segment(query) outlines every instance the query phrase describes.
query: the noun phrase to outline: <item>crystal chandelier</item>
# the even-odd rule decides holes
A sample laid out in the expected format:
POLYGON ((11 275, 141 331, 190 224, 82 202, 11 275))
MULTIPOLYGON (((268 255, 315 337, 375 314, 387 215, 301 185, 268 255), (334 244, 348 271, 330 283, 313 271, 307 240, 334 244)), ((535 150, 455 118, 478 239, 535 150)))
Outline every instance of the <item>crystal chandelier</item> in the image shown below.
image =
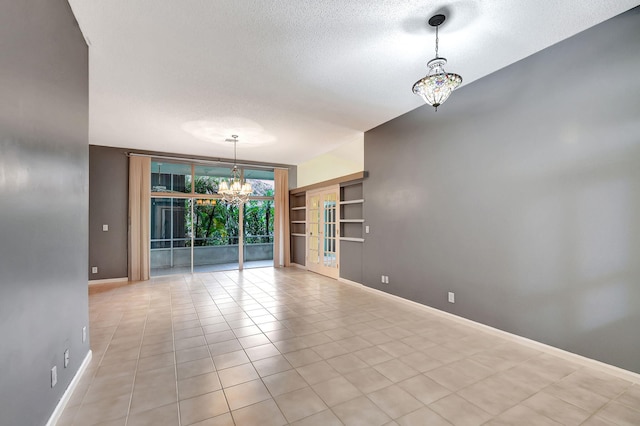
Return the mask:
POLYGON ((462 83, 462 78, 459 74, 445 72, 444 66, 447 62, 446 59, 438 56, 438 28, 445 20, 445 16, 441 14, 433 16, 429 19, 428 23, 436 28, 435 58, 428 62, 429 70, 427 75, 415 83, 413 87, 413 93, 421 96, 425 102, 433 106, 437 112, 438 106, 445 102, 453 90, 454 90, 462 83))
POLYGON ((234 165, 231 171, 231 178, 227 181, 223 180, 219 185, 218 192, 222 197, 223 201, 234 206, 239 206, 247 202, 252 192, 251 184, 244 181, 237 166, 237 145, 238 135, 232 135, 232 139, 228 139, 225 141, 234 143, 234 165))

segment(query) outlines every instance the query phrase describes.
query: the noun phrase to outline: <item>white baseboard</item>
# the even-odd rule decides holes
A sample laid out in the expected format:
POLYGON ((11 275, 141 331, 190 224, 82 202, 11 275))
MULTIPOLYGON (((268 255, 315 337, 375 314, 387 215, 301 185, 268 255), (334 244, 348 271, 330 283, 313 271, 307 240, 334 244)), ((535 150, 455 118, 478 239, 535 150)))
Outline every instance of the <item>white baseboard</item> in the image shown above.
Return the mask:
POLYGON ((553 355, 586 367, 592 368, 628 381, 636 384, 640 384, 640 374, 580 355, 511 333, 450 313, 416 302, 352 281, 340 278, 339 281, 369 292, 422 309, 434 314, 483 331, 524 345, 531 348, 553 355))
POLYGON ((93 351, 89 350, 84 359, 82 363, 68 387, 61 398, 45 426, 55 426, 58 421, 71 397, 79 382, 86 370, 92 358, 92 352, 93 351))
MULTIPOLYGON (((365 287, 363 284, 353 281, 342 278, 338 278, 338 281, 341 282, 354 286, 359 287, 365 287)), ((404 298, 403 300, 405 300, 404 298)))
POLYGON ((129 282, 128 277, 123 277, 125 278, 115 278, 107 279, 93 280, 89 280, 88 283, 89 285, 104 284, 114 283, 129 282))

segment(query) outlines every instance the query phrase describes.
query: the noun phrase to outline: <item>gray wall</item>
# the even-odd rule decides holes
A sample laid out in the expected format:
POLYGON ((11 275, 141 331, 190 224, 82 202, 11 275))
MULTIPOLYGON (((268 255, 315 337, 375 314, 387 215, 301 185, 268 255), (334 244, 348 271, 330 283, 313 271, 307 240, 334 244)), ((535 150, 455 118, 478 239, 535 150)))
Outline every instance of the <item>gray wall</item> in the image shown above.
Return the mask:
POLYGON ((89 196, 89 256, 88 275, 90 280, 117 278, 126 278, 128 274, 128 160, 125 149, 111 148, 99 146, 89 146, 89 183, 90 187, 89 196), (91 273, 91 267, 98 267, 98 274, 91 273), (108 225, 108 231, 103 231, 104 224, 108 225))
POLYGON ((66 0, 22 0, 0 2, 0 311, 0 369, 0 426, 44 425, 89 351, 89 342, 82 343, 82 327, 88 325, 87 266, 88 214, 88 49, 66 0), (58 369, 58 382, 56 388, 50 388, 50 370, 55 364, 58 369), (63 369, 63 352, 70 348, 71 359, 69 367, 63 369))
POLYGON ((364 284, 522 336, 640 373, 640 115, 640 14, 637 8, 456 91, 436 113, 430 106, 421 107, 365 133, 365 167, 370 177, 364 181, 365 217, 371 228, 364 246, 364 284), (456 304, 447 303, 447 291, 455 292, 456 304), (391 277, 388 286, 380 283, 382 273, 391 277))

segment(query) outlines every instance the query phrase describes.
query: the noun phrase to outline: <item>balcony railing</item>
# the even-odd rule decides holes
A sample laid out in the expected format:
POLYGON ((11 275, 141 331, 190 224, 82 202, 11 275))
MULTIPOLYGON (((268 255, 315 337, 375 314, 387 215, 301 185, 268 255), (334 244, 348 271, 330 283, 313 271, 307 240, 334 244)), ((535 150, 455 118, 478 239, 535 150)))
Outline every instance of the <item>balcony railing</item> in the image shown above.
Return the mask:
MULTIPOLYGON (((191 266, 191 238, 176 238, 172 239, 151 239, 150 263, 151 269, 158 268, 187 267, 191 266)), ((193 256, 193 266, 214 265, 238 262, 238 244, 212 245, 197 245, 196 241, 205 242, 212 239, 201 238, 194 239, 193 256)), ((263 235, 245 237, 243 257, 245 261, 269 260, 273 258, 273 236, 263 235), (251 242, 253 241, 267 241, 265 242, 251 242)))

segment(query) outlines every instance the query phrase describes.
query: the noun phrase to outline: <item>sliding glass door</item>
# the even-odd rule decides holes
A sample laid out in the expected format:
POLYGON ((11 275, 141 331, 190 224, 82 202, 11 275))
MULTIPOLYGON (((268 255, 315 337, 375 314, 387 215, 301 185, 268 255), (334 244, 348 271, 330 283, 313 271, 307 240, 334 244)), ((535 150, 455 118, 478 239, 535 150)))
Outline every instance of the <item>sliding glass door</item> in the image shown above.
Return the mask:
POLYGON ((214 200, 200 199, 195 199, 193 218, 190 227, 194 234, 193 253, 194 272, 203 272, 221 270, 239 269, 238 249, 239 245, 239 208, 214 200))
POLYGON ((188 217, 190 213, 190 200, 177 198, 151 198, 150 225, 151 245, 150 260, 152 276, 163 270, 179 273, 189 272, 191 268, 191 260, 190 249, 191 241, 187 224, 188 217))
POLYGON ((252 200, 244 205, 243 250, 243 258, 244 268, 255 268, 269 266, 273 266, 274 226, 274 204, 273 200, 252 200))
POLYGON ((217 193, 219 181, 228 177, 229 171, 227 167, 152 162, 151 227, 151 276, 179 273, 202 272, 273 266, 273 233, 274 229, 273 170, 244 169, 245 179, 252 184, 255 193, 241 208, 223 202, 217 193))

